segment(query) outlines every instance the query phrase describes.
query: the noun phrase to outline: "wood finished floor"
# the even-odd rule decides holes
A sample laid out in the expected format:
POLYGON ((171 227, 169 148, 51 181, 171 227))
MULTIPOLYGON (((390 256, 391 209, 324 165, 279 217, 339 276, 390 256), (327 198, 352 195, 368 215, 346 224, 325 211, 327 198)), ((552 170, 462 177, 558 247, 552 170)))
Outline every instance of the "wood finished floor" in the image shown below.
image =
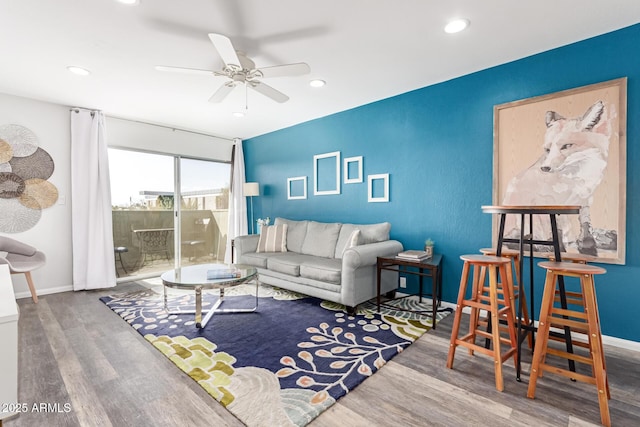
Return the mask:
MULTIPOLYGON (((97 299, 102 295, 138 288, 137 284, 121 284, 115 290, 60 293, 41 297, 37 306, 29 299, 20 299, 20 358, 19 400, 30 407, 35 403, 59 404, 60 412, 28 412, 3 422, 5 427, 65 426, 239 426, 244 425, 214 400, 199 386, 150 345, 138 333, 97 299), (71 412, 64 412, 65 403, 71 404, 71 412)), ((311 427, 346 426, 582 426, 598 425, 600 420, 595 387, 550 375, 539 380, 535 400, 526 398, 530 354, 523 365, 522 383, 516 382, 513 362, 507 362, 505 369, 505 389, 502 393, 495 391, 492 364, 485 356, 470 357, 464 348, 457 351, 453 371, 445 367, 453 315, 449 315, 435 330, 429 332, 312 422, 311 427)), ((605 346, 605 352, 612 398, 609 402, 613 426, 640 426, 640 353, 605 346)))

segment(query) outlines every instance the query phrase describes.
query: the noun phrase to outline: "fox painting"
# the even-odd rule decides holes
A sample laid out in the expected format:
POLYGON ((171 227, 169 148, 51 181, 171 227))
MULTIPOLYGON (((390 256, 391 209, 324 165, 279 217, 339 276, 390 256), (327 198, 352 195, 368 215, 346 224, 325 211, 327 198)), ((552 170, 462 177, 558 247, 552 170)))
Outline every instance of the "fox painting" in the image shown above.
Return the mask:
MULTIPOLYGON (((597 101, 586 110, 581 117, 566 118, 554 111, 548 111, 545 117, 546 129, 540 157, 530 166, 513 177, 508 184, 503 201, 503 205, 580 205, 579 230, 572 226, 567 215, 559 215, 558 226, 562 234, 563 251, 571 248, 583 254, 598 256, 598 248, 615 249, 618 240, 614 230, 594 231, 592 226, 590 213, 594 192, 601 183, 607 166, 612 123, 616 115, 612 107, 606 108, 602 101, 597 101)), ((551 233, 548 217, 533 217, 533 233, 536 238, 550 239, 551 233)), ((511 237, 519 236, 519 223, 512 217, 506 225, 507 235, 511 237)), ((548 251, 552 248, 541 246, 535 250, 548 251)), ((528 226, 524 229, 528 232, 528 226)))

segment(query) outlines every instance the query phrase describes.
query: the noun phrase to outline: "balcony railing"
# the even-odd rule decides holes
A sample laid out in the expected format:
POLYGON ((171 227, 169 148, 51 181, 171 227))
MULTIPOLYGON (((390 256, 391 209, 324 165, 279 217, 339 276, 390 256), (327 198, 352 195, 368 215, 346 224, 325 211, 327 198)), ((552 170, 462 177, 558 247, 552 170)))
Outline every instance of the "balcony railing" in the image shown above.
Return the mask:
MULTIPOLYGON (((126 252, 116 253, 116 270, 119 277, 143 275, 162 272, 175 267, 175 238, 173 217, 173 210, 112 210, 114 246, 127 248, 126 252)), ((222 261, 225 253, 227 232, 228 210, 182 210, 181 215, 181 264, 186 265, 222 261)))

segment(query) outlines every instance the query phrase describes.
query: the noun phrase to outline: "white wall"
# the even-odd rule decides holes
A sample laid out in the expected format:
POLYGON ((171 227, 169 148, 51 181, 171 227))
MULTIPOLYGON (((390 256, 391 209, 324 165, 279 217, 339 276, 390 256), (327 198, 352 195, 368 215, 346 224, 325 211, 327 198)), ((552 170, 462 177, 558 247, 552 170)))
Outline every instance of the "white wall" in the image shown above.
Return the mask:
MULTIPOLYGON (((47 257, 46 265, 32 273, 35 285, 39 295, 64 291, 72 289, 71 225, 70 184, 70 120, 68 107, 8 95, 0 94, 0 125, 9 124, 19 124, 33 131, 39 140, 39 145, 52 156, 55 166, 53 174, 48 180, 58 188, 59 198, 57 204, 43 210, 40 221, 31 229, 20 233, 2 234, 31 245, 44 252, 47 257)), ((29 292, 24 275, 12 275, 16 297, 31 297, 29 292)))

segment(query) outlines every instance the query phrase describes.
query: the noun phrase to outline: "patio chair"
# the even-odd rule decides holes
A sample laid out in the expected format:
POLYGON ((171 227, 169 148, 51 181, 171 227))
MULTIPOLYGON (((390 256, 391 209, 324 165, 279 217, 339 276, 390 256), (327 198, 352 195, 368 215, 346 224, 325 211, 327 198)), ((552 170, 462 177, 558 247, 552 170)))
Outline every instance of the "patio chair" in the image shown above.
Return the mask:
POLYGON ((35 288, 31 275, 32 271, 44 265, 46 261, 45 255, 34 247, 4 236, 0 236, 0 264, 8 264, 11 274, 18 274, 22 273, 25 275, 34 303, 38 302, 37 294, 35 288))

